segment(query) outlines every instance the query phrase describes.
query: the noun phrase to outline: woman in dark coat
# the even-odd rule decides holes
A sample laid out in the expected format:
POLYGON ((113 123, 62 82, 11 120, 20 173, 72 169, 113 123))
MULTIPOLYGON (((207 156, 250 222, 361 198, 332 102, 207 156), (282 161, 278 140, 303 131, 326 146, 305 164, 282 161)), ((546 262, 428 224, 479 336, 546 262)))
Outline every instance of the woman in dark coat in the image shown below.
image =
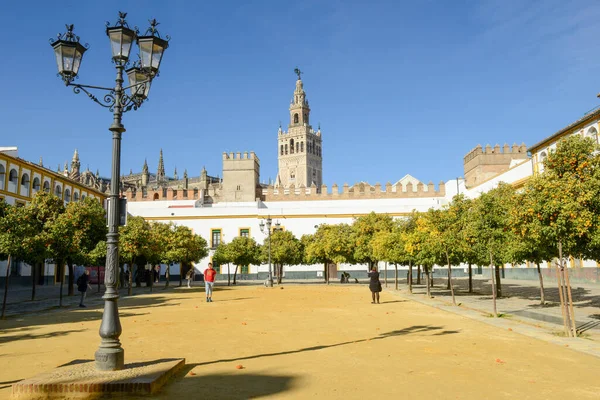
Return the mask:
POLYGON ((368 271, 368 276, 370 279, 369 288, 372 293, 372 304, 380 304, 380 297, 379 293, 383 290, 379 279, 379 273, 374 265, 369 273, 368 271))

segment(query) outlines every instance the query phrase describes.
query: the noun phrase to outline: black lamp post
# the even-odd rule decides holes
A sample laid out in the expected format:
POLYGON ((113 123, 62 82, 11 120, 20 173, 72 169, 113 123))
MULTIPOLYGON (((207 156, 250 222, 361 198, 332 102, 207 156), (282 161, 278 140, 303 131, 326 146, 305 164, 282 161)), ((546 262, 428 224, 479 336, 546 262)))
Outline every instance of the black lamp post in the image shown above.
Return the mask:
MULTIPOLYGON (((266 229, 268 237, 268 287, 273 287, 272 263, 271 262, 271 232, 272 220, 270 214, 266 219, 266 229)), ((262 233, 265 233, 265 221, 262 219, 259 226, 262 233)), ((279 222, 275 222, 276 229, 278 229, 280 225, 279 222)))
POLYGON ((112 163, 110 193, 108 205, 108 225, 105 279, 104 309, 100 330, 101 343, 95 354, 96 369, 106 371, 121 370, 124 366, 124 351, 119 340, 122 331, 117 304, 119 296, 116 286, 118 277, 119 201, 121 136, 125 129, 122 123, 122 114, 131 110, 137 110, 147 98, 151 82, 157 75, 164 50, 168 47, 168 40, 161 39, 156 27, 159 23, 155 20, 149 21, 151 26, 143 36, 138 36, 138 29, 131 30, 125 20, 127 13, 119 12, 119 21, 113 26, 107 23, 106 32, 110 40, 113 60, 117 71, 114 88, 76 84, 72 82, 77 78, 82 58, 88 46, 80 44, 79 39, 73 32, 73 25, 67 25, 67 32, 50 41, 55 53, 59 74, 67 86, 73 86, 73 91, 78 95, 82 90, 91 100, 113 112, 113 122, 109 128, 113 135, 112 163), (133 42, 138 42, 140 61, 133 64, 132 68, 128 69, 129 86, 123 87, 123 72, 128 63, 133 42), (100 101, 89 89, 101 90, 107 92, 100 101), (124 91, 131 90, 129 95, 124 91))

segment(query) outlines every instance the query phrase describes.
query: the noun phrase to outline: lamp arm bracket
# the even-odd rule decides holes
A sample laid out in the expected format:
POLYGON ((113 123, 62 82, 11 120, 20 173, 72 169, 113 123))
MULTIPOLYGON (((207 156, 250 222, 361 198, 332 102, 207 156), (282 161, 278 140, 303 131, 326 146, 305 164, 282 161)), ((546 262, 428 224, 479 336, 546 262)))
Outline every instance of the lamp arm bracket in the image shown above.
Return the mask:
POLYGON ((114 88, 110 88, 97 86, 89 85, 75 84, 70 82, 70 83, 67 84, 67 86, 72 86, 82 88, 94 89, 103 90, 111 92, 114 92, 115 89, 114 88))
POLYGON ((143 99, 128 96, 127 94, 123 94, 121 98, 121 104, 123 112, 124 113, 132 110, 133 109, 134 111, 141 107, 144 101, 143 99))
POLYGON ((115 94, 114 89, 109 89, 90 86, 84 85, 73 84, 69 84, 69 86, 73 86, 73 92, 78 95, 82 91, 92 100, 104 108, 108 108, 110 112, 114 111, 114 106, 116 102, 115 94), (110 93, 104 95, 102 102, 85 88, 90 88, 106 90, 110 90, 110 93))
POLYGON ((134 87, 141 86, 152 81, 152 79, 147 79, 147 80, 137 83, 133 85, 128 86, 123 88, 122 90, 126 90, 131 88, 134 87))

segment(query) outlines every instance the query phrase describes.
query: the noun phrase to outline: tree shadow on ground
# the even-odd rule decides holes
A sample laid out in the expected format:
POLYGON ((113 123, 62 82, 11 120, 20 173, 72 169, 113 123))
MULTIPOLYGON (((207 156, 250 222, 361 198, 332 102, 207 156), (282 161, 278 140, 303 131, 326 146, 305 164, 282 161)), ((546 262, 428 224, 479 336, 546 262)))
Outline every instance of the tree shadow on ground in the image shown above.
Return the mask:
MULTIPOLYGON (((28 330, 35 329, 35 327, 49 325, 69 323, 76 323, 94 321, 100 321, 102 317, 101 310, 87 309, 83 310, 79 309, 62 310, 59 312, 46 313, 45 315, 39 315, 33 316, 29 315, 25 317, 21 316, 5 320, 2 331, 5 333, 28 328, 28 330)), ((150 313, 143 313, 119 312, 120 318, 146 315, 150 313)), ((0 340, 3 338, 0 335, 0 340)))
POLYGON ((419 325, 414 325, 409 327, 380 334, 377 336, 371 338, 349 341, 326 345, 320 345, 279 352, 261 354, 243 357, 216 360, 193 364, 192 368, 195 366, 200 366, 226 362, 240 361, 245 360, 267 357, 292 354, 325 349, 370 341, 372 341, 411 334, 419 334, 436 331, 431 336, 435 335, 436 336, 459 333, 459 331, 444 331, 442 326, 419 325))
MULTIPOLYGON (((527 307, 539 308, 540 294, 539 282, 524 281, 523 285, 511 283, 503 282, 501 284, 503 296, 498 299, 511 298, 513 297, 534 302, 527 307)), ((492 300, 492 287, 490 279, 473 279, 473 293, 468 293, 468 283, 466 279, 462 278, 459 279, 453 278, 453 283, 455 291, 455 296, 475 297, 480 295, 479 300, 492 300)), ((587 289, 574 284, 571 288, 573 302, 575 308, 592 307, 600 307, 600 296, 595 296, 587 289)), ((548 304, 544 307, 560 307, 560 297, 558 288, 555 282, 550 282, 545 285, 544 290, 545 300, 548 304)), ((447 278, 436 278, 435 285, 431 290, 432 295, 443 296, 450 296, 450 291, 446 288, 447 278)), ((425 291, 425 285, 415 286, 421 291, 425 291)))
POLYGON ((78 329, 76 330, 67 330, 51 332, 50 333, 38 334, 39 335, 28 333, 24 333, 13 335, 0 336, 0 344, 5 344, 13 341, 22 340, 41 339, 52 338, 61 336, 65 336, 71 333, 76 333, 81 332, 87 329, 78 329))

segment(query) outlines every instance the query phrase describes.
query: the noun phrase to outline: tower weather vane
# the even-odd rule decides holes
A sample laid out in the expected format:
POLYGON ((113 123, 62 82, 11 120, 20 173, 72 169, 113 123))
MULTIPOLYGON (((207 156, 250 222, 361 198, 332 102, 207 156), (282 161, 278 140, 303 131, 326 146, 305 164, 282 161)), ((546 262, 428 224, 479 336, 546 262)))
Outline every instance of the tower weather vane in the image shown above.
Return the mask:
POLYGON ((298 76, 298 80, 302 79, 301 78, 301 74, 304 72, 301 72, 298 68, 297 66, 294 70, 294 71, 297 75, 298 76))

